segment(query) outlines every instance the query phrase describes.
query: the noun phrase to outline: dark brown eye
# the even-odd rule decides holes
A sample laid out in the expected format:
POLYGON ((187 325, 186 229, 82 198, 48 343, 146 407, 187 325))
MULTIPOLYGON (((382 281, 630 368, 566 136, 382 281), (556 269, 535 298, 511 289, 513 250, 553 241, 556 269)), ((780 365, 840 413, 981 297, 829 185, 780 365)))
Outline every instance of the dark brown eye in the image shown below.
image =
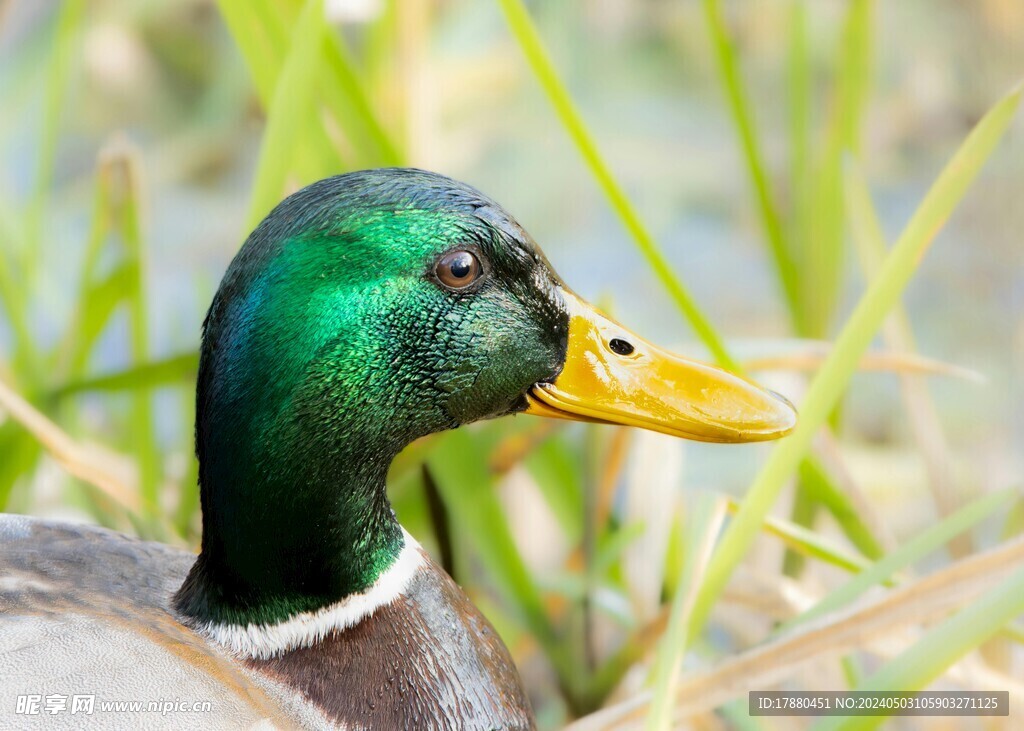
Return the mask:
POLYGON ((476 255, 470 251, 460 250, 447 253, 439 260, 435 269, 435 273, 439 281, 445 286, 454 290, 464 289, 477 280, 482 275, 482 266, 476 255))

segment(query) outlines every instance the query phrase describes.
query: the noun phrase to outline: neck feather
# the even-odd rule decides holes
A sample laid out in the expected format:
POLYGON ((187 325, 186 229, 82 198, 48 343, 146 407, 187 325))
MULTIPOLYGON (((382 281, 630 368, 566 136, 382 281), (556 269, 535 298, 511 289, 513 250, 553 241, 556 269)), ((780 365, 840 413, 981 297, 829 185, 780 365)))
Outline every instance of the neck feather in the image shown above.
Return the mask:
POLYGON ((194 622, 221 625, 273 625, 301 615, 319 612, 348 598, 367 594, 396 563, 405 546, 413 545, 396 520, 385 493, 385 473, 390 460, 372 456, 359 463, 354 456, 336 455, 330 466, 324 461, 314 461, 293 445, 284 449, 294 455, 270 474, 254 469, 220 472, 221 459, 202 468, 203 551, 175 598, 175 607, 194 622))
POLYGON ((199 619, 186 617, 187 624, 239 657, 254 659, 269 659, 297 649, 312 647, 333 633, 350 628, 372 615, 378 609, 390 604, 403 595, 416 574, 427 565, 421 547, 409 534, 402 530, 404 544, 394 562, 367 588, 314 611, 298 612, 281 621, 269 623, 238 623, 199 619))

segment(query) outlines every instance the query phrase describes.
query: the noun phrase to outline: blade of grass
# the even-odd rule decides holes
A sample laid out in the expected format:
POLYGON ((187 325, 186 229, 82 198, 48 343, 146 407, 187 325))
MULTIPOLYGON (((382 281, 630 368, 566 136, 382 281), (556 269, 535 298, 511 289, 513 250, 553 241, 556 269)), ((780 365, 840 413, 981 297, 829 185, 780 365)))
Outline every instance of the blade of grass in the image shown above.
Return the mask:
POLYGON ((260 99, 265 109, 270 107, 276 85, 281 52, 274 48, 251 3, 240 0, 217 0, 217 5, 234 42, 241 52, 260 99))
POLYGON ((13 214, 0 201, 0 301, 7 315, 7 319, 14 337, 14 364, 19 374, 38 374, 36 363, 39 357, 31 328, 29 324, 27 306, 28 298, 24 278, 17 276, 14 270, 15 258, 14 253, 22 251, 25 245, 20 232, 15 229, 13 214))
MULTIPOLYGON (((1021 567, 1009 578, 974 603, 958 612, 927 632, 912 646, 858 686, 856 690, 863 692, 880 691, 914 691, 923 689, 940 676, 949 666, 993 636, 1005 625, 1024 611, 1024 567, 1021 567)), ((883 716, 833 717, 821 720, 812 727, 815 731, 874 729, 887 718, 883 716)))
MULTIPOLYGON (((344 168, 340 153, 324 126, 318 103, 309 107, 308 113, 303 114, 300 122, 302 131, 296 143, 295 156, 295 172, 304 184, 338 172, 344 168)), ((256 25, 266 34, 271 51, 271 93, 263 100, 264 108, 270 111, 279 71, 283 68, 290 45, 287 29, 295 29, 301 5, 297 3, 288 3, 283 5, 275 0, 249 0, 248 6, 252 9, 256 25)), ((322 55, 317 62, 318 71, 324 68, 322 55)), ((332 36, 325 24, 324 40, 332 36)))
POLYGON ((25 252, 25 274, 31 278, 34 273, 42 239, 42 226, 45 212, 52 187, 54 166, 63 104, 66 100, 65 92, 72 63, 74 46, 83 17, 85 5, 84 0, 68 0, 61 4, 56 20, 45 86, 44 112, 40 133, 40 141, 34 180, 26 217, 26 241, 28 248, 25 252))
MULTIPOLYGON (((668 610, 666 609, 648 623, 629 635, 626 640, 597 670, 587 681, 584 698, 586 702, 580 706, 587 709, 587 713, 593 714, 594 710, 600 707, 615 688, 620 686, 627 672, 645 657, 649 657, 664 633, 668 623, 668 610)), ((643 526, 635 526, 641 530, 643 526)), ((591 716, 584 716, 582 720, 591 716)), ((634 530, 628 527, 627 531, 634 530)))
POLYGON ((632 432, 631 428, 619 427, 614 429, 607 448, 598 483, 596 487, 595 524, 603 529, 607 528, 612 512, 612 508, 616 495, 616 490, 625 466, 631 442, 632 432))
POLYGON ((798 478, 803 489, 807 490, 813 502, 824 506, 838 523, 845 536, 866 558, 874 560, 882 556, 891 542, 888 538, 886 529, 860 488, 844 468, 836 453, 838 449, 829 431, 823 431, 814 455, 801 463, 798 469, 798 478))
MULTIPOLYGON (((60 342, 54 349, 52 360, 56 365, 51 370, 73 380, 81 376, 93 347, 121 304, 128 304, 129 339, 133 361, 145 360, 148 347, 148 323, 146 315, 143 273, 144 250, 138 212, 138 176, 135 150, 121 139, 115 138, 101 153, 97 167, 93 212, 80 281, 78 303, 60 342), (96 273, 105 246, 120 258, 110 273, 100 279, 96 273)), ((162 469, 162 462, 156 439, 149 393, 132 394, 131 429, 132 450, 139 469, 138 487, 144 512, 143 522, 160 531, 154 520, 162 469)), ((94 513, 95 518, 108 525, 116 524, 123 519, 120 514, 110 515, 94 513)), ((87 505, 100 511, 113 508, 109 501, 86 499, 87 505)))
POLYGON ((868 92, 871 69, 871 22, 874 0, 850 0, 843 26, 833 102, 823 158, 816 172, 810 206, 809 236, 800 278, 804 288, 801 298, 805 334, 820 338, 828 331, 841 291, 841 270, 844 256, 842 166, 843 155, 848 151, 858 152, 862 116, 868 92))
MULTIPOLYGON (((885 372, 915 376, 928 375, 952 377, 982 383, 986 380, 983 375, 974 370, 907 351, 894 345, 893 349, 865 353, 858 365, 858 370, 864 372, 885 372)), ((746 371, 778 370, 799 371, 814 371, 822 365, 828 356, 831 345, 821 341, 801 341, 805 348, 777 354, 767 354, 741 361, 746 371)))
POLYGON ((93 348, 121 304, 134 293, 134 289, 138 284, 134 262, 123 262, 105 277, 93 283, 78 296, 79 304, 71 318, 70 326, 66 332, 66 344, 60 349, 69 355, 60 364, 60 370, 70 374, 71 378, 79 377, 84 371, 93 348))
POLYGON ((686 543, 682 575, 672 601, 668 626, 662 638, 651 675, 652 701, 645 727, 648 731, 667 731, 672 725, 672 708, 687 641, 688 620, 702 575, 725 517, 725 505, 721 498, 711 493, 701 493, 687 516, 686 543))
POLYGON ((724 344, 681 281, 672 270, 658 244, 642 222, 631 201, 615 179, 600 153, 590 133, 548 57, 536 28, 521 0, 498 0, 508 25, 563 125, 622 224, 630 234, 655 274, 691 325, 697 335, 719 363, 725 367, 735 369, 736 365, 724 344))
POLYGON ((800 319, 801 307, 799 288, 799 271, 783 235, 781 222, 770 188, 746 93, 739 75, 736 52, 727 32, 718 0, 704 0, 703 5, 706 21, 715 51, 717 66, 740 142, 750 180, 757 202, 762 225, 775 265, 785 300, 795 328, 801 333, 800 319))
POLYGON ((593 564, 589 567, 594 576, 607 580, 612 579, 621 585, 623 574, 622 565, 625 553, 645 533, 645 526, 640 523, 626 523, 605 531, 598 538, 593 564))
POLYGON ((511 429, 509 433, 499 442, 490 458, 490 470, 499 475, 505 474, 520 464, 526 464, 532 454, 550 439, 559 439, 566 425, 553 420, 537 419, 539 420, 523 420, 533 422, 529 427, 521 431, 517 428, 511 429))
MULTIPOLYGON (((595 569, 599 528, 596 523, 596 496, 593 490, 581 490, 581 502, 582 528, 579 544, 583 567, 582 578, 583 588, 579 608, 581 621, 572 625, 580 630, 573 638, 580 650, 576 653, 585 672, 589 674, 593 673, 598 664, 598 655, 595 633, 595 595, 600 586, 601 576, 595 569)), ((600 431, 592 425, 587 425, 584 430, 581 478, 586 485, 594 485, 598 480, 603 450, 600 431)))
MULTIPOLYGON (((325 33, 322 61, 319 67, 321 74, 319 89, 326 107, 332 114, 337 122, 352 139, 352 147, 364 166, 396 165, 401 162, 401 156, 379 122, 361 82, 360 75, 342 36, 336 33, 325 33)), ((255 6, 260 9, 260 24, 274 35, 273 28, 291 25, 293 18, 285 18, 280 5, 267 0, 256 0, 255 6)))
POLYGON ((342 38, 335 34, 329 34, 325 41, 325 70, 331 74, 321 85, 325 103, 337 120, 354 138, 354 145, 361 154, 365 166, 394 166, 403 164, 405 156, 385 130, 374 112, 351 55, 342 38))
POLYGON ((408 115, 405 106, 406 99, 400 92, 401 85, 397 77, 399 62, 399 17, 401 0, 382 0, 380 10, 376 18, 367 25, 360 61, 360 67, 368 88, 374 91, 374 100, 381 111, 381 118, 387 122, 387 130, 395 139, 405 140, 405 123, 408 115))
POLYGON ((96 487, 128 510, 135 511, 139 509, 138 491, 114 476, 106 466, 99 464, 94 454, 81 446, 21 396, 0 380, 0 407, 5 411, 43 446, 56 462, 72 475, 96 487))
POLYGON ((455 565, 453 544, 450 521, 438 488, 427 464, 422 463, 422 481, 425 500, 427 507, 427 513, 438 549, 439 561, 442 569, 459 584, 460 577, 455 565))
POLYGON ((16 423, 10 420, 0 426, 0 452, 4 457, 0 462, 0 511, 25 512, 28 506, 13 505, 12 494, 19 477, 31 475, 41 453, 41 448, 38 441, 16 423))
POLYGON ((840 662, 840 666, 847 689, 855 688, 861 681, 864 675, 863 671, 862 664, 856 655, 845 655, 840 662))
MULTIPOLYGON (((827 623, 803 627, 793 634, 758 646, 722 661, 710 669, 690 674, 682 680, 676 696, 675 715, 677 720, 709 711, 755 688, 768 687, 793 677, 809 662, 846 653, 863 646, 865 638, 884 638, 943 616, 963 606, 985 592, 1002 585, 1024 559, 1024 541, 1018 540, 959 561, 928 576, 888 592, 876 599, 859 603, 856 607, 827 623)), ((651 698, 650 691, 641 691, 625 701, 609 707, 569 725, 565 731, 594 731, 622 728, 630 721, 643 716, 651 698)))
POLYGON ((841 587, 830 591, 828 595, 807 611, 778 628, 778 634, 786 634, 799 624, 813 620, 850 604, 870 588, 888 580, 898 571, 915 563, 1009 504, 1016 493, 1016 489, 1005 489, 977 500, 919 534, 899 548, 891 552, 871 566, 866 568, 841 587))
POLYGON ((286 53, 290 44, 288 29, 293 27, 304 5, 302 1, 282 3, 275 0, 247 0, 247 5, 250 9, 256 24, 266 36, 266 40, 273 53, 275 75, 280 69, 286 53))
MULTIPOLYGON (((950 515, 958 506, 960 500, 952 480, 946 440, 938 413, 930 394, 928 384, 921 379, 901 377, 901 393, 915 439, 921 451, 928 477, 928 484, 940 516, 950 515)), ((866 181, 855 159, 848 159, 844 178, 845 198, 855 245, 866 277, 870 279, 876 276, 885 254, 886 245, 866 181)), ((883 326, 883 336, 890 348, 913 356, 915 345, 913 331, 908 317, 902 306, 898 305, 883 326)), ((951 543, 950 549, 958 558, 967 555, 973 550, 968 536, 964 536, 951 543)))
MULTIPOLYGON (((130 348, 133 363, 142 363, 148 359, 149 341, 149 327, 146 303, 145 268, 146 252, 143 240, 139 209, 141 194, 139 189, 138 152, 125 141, 118 138, 101 154, 100 169, 101 184, 107 188, 107 200, 112 210, 115 229, 119 235, 124 247, 125 267, 131 278, 125 292, 128 307, 130 348)), ((139 471, 139 485, 143 509, 142 518, 147 521, 154 519, 159 508, 159 488, 162 477, 162 461, 155 434, 151 393, 138 390, 132 394, 131 436, 139 471)))
MULTIPOLYGON (((814 531, 796 523, 769 516, 763 522, 762 531, 778 538, 790 548, 796 551, 801 555, 818 559, 824 562, 850 572, 860 572, 870 565, 865 559, 848 553, 814 531)), ((729 514, 735 514, 740 508, 740 504, 732 499, 728 499, 729 514)))
POLYGON ((259 163, 253 188, 247 221, 247 229, 253 229, 280 198, 285 181, 292 165, 298 138, 298 132, 303 126, 303 121, 311 112, 317 67, 322 41, 326 31, 321 0, 307 0, 292 32, 289 50, 275 87, 273 99, 267 114, 267 120, 259 155, 259 163))
MULTIPOLYGON (((233 37, 242 52, 263 108, 269 112, 289 46, 288 28, 294 28, 294 18, 286 18, 279 5, 262 0, 219 0, 218 5, 233 37)), ((305 183, 339 172, 344 167, 336 146, 332 143, 312 105, 308 113, 302 114, 299 122, 301 133, 297 137, 294 158, 295 171, 305 183)))
POLYGON ((1010 623, 1003 628, 1003 632, 1006 636, 1019 644, 1024 644, 1024 627, 1017 623, 1010 623))
POLYGON ((837 100, 833 109, 832 125, 834 142, 829 145, 838 151, 834 153, 840 162, 844 151, 858 152, 860 147, 860 132, 865 104, 869 95, 872 70, 872 22, 875 0, 851 0, 842 30, 839 69, 836 85, 837 100))
POLYGON ((807 34, 807 12, 805 0, 793 0, 790 10, 789 27, 789 43, 787 63, 788 80, 790 169, 790 185, 792 192, 792 208, 790 214, 789 240, 794 259, 801 259, 808 245, 809 215, 809 202, 811 191, 811 146, 810 123, 811 97, 811 64, 809 58, 807 34))
MULTIPOLYGON (((795 260, 803 260, 809 243, 811 182, 810 106, 811 102, 810 66, 807 36, 807 14, 804 0, 794 0, 790 8, 789 25, 789 44, 787 57, 789 116, 790 183, 792 201, 790 207, 788 225, 789 247, 795 260)), ((813 526, 820 508, 802 481, 798 479, 795 486, 791 517, 794 523, 809 528, 813 526)), ((805 567, 804 557, 788 548, 783 557, 783 572, 785 576, 798 577, 805 567)), ((791 316, 795 326, 797 311, 791 310, 791 316)), ((799 296, 799 285, 795 291, 799 296)))
POLYGON ((111 216, 108 187, 101 167, 97 167, 90 226, 86 241, 77 297, 78 305, 71 314, 68 325, 60 342, 54 349, 55 370, 64 378, 76 379, 83 373, 92 348, 119 304, 122 300, 132 278, 126 265, 121 264, 103 278, 96 272, 111 226, 111 216))
POLYGON ((712 607, 735 568, 747 553, 758 534, 758 529, 787 480, 791 477, 809 448, 813 438, 841 397, 860 359, 886 315, 899 298, 931 241, 945 222, 1004 133, 1019 106, 1022 90, 1018 87, 994 105, 972 131, 935 182, 897 241, 878 275, 860 301, 844 327, 829 358, 811 384, 801 407, 801 418, 794 433, 776 447, 749 490, 740 511, 727 529, 712 561, 692 616, 691 636, 697 636, 710 615, 712 607))
MULTIPOLYGON (((188 466, 179 487, 179 498, 174 517, 174 526, 180 536, 193 546, 198 542, 199 535, 193 524, 200 508, 200 494, 198 484, 198 478, 199 468, 198 461, 189 450, 188 457, 188 466)), ((192 401, 190 392, 188 401, 192 401)))
POLYGON ((1005 521, 999 535, 1002 541, 1024 533, 1024 495, 1016 500, 1007 512, 1005 521))
MULTIPOLYGON (((799 478, 795 483, 794 488, 793 502, 790 514, 792 524, 806 530, 811 530, 815 524, 821 508, 820 504, 811 499, 809 492, 799 478)), ((792 547, 787 547, 783 555, 782 572, 784 576, 796 579, 801 576, 806 566, 806 555, 796 550, 792 547)))
POLYGON ((548 505, 558 520, 566 538, 574 544, 580 540, 583 534, 584 498, 584 490, 578 456, 566 440, 557 435, 548 438, 526 458, 525 464, 530 471, 548 505))
POLYGON ((94 376, 70 382, 55 388, 49 393, 52 397, 60 398, 81 393, 97 391, 113 391, 157 388, 162 386, 187 383, 194 378, 198 368, 198 353, 189 352, 154 361, 134 365, 121 371, 94 376))
MULTIPOLYGON (((645 621, 658 612, 664 602, 665 566, 668 546, 678 505, 682 498, 680 487, 684 482, 685 468, 684 448, 678 440, 656 433, 641 431, 634 435, 630 457, 623 476, 623 491, 616 517, 626 524, 635 523, 644 526, 644 533, 623 558, 622 570, 624 582, 634 616, 640 621, 645 621)), ((602 427, 590 426, 591 431, 603 431, 602 427)), ((594 485, 597 479, 592 479, 586 484, 594 485)))
MULTIPOLYGON (((400 165, 403 157, 379 121, 360 80, 360 75, 343 39, 337 33, 325 32, 318 70, 317 88, 326 109, 351 139, 351 148, 358 166, 368 167, 400 165)), ((239 0, 218 0, 218 4, 235 40, 240 46, 264 107, 269 109, 288 45, 288 39, 284 29, 294 26, 295 17, 285 12, 290 8, 262 0, 250 3, 239 0)), ((317 115, 307 115, 305 121, 304 144, 300 145, 296 166, 305 182, 341 171, 342 165, 338 150, 317 115)))
POLYGON ((749 711, 749 705, 747 699, 736 699, 721 706, 717 711, 727 722, 730 728, 740 731, 764 731, 766 727, 761 718, 750 716, 749 711))

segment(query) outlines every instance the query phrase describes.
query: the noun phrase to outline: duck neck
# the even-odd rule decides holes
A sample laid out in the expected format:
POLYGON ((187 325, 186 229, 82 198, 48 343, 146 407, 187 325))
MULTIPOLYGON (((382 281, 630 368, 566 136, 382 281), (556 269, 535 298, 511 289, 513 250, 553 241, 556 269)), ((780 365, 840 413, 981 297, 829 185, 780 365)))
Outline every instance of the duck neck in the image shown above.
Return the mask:
POLYGON ((318 450, 315 438, 305 445, 282 443, 264 445, 271 454, 219 455, 216 460, 206 459, 201 463, 203 526, 202 553, 176 598, 177 609, 195 622, 224 625, 268 625, 282 622, 301 614, 322 611, 353 596, 369 592, 396 564, 407 541, 386 497, 385 478, 392 454, 379 451, 369 454, 357 454, 352 450, 318 450))

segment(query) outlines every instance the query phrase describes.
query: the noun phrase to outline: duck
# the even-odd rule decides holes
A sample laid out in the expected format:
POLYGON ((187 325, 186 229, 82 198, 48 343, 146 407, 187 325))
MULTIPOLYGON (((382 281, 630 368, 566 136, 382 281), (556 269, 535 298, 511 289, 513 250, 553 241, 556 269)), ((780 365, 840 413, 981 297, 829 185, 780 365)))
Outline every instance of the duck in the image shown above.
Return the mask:
POLYGON ((0 518, 0 726, 34 728, 36 711, 52 726, 74 728, 534 729, 536 720, 511 654, 487 619, 399 522, 386 495, 389 463, 415 439, 485 419, 524 415, 639 427, 688 439, 725 443, 778 439, 793 430, 797 413, 786 399, 737 374, 657 348, 585 302, 557 275, 534 240, 500 205, 469 185, 418 169, 392 168, 347 173, 313 183, 281 201, 248 237, 223 276, 203 324, 196 392, 196 443, 203 536, 199 555, 99 528, 15 515, 0 518))

